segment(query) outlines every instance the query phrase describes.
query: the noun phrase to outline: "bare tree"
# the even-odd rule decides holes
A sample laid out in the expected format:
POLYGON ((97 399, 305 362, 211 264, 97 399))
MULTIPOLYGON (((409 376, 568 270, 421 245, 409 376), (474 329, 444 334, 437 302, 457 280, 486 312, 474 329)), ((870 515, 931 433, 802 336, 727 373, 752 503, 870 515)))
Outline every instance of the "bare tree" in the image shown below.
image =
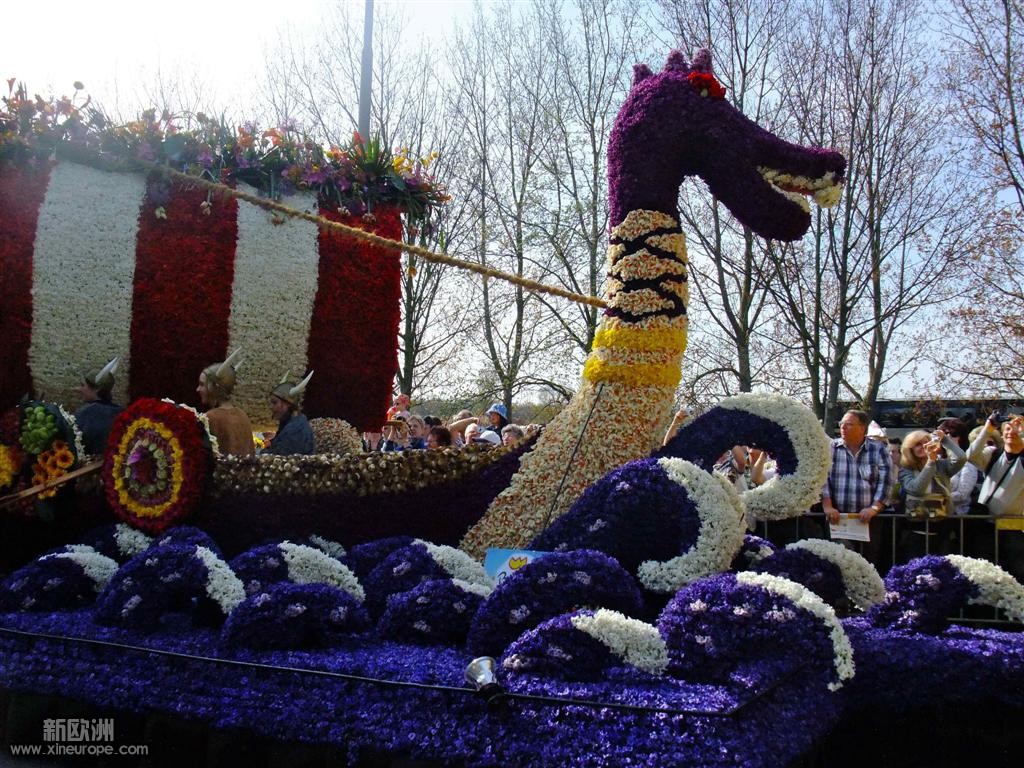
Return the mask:
POLYGON ((827 421, 842 391, 870 408, 883 385, 916 357, 913 351, 893 357, 898 340, 907 338, 913 321, 924 310, 949 298, 958 255, 971 230, 961 202, 965 190, 950 182, 955 178, 955 152, 943 130, 944 116, 927 63, 921 7, 915 0, 812 0, 802 3, 798 26, 783 61, 784 104, 800 141, 841 148, 848 160, 848 178, 839 207, 815 214, 810 237, 793 245, 770 244, 773 277, 772 288, 799 343, 816 412, 827 421), (860 363, 868 372, 862 379, 851 372, 860 363))

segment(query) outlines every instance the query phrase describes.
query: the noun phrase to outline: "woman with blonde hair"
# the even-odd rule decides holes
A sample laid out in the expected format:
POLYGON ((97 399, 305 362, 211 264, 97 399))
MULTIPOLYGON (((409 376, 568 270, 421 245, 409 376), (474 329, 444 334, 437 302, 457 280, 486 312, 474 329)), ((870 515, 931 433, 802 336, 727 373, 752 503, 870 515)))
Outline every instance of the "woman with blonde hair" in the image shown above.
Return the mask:
POLYGON ((923 526, 911 528, 906 534, 914 538, 904 540, 907 556, 918 556, 926 553, 943 554, 952 533, 947 517, 954 513, 951 492, 952 478, 966 463, 966 454, 955 441, 940 429, 932 433, 920 430, 909 433, 902 442, 899 481, 907 514, 912 520, 924 522, 923 526), (949 459, 941 454, 944 448, 949 459), (927 540, 920 540, 917 536, 925 536, 927 540))

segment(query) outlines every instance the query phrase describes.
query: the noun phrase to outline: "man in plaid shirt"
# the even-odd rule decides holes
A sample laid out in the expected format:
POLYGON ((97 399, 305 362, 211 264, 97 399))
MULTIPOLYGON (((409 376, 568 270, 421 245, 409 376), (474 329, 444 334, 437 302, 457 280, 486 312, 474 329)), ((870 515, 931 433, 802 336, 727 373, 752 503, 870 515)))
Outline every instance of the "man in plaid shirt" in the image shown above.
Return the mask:
MULTIPOLYGON (((829 523, 838 523, 842 514, 857 514, 862 522, 869 523, 883 510, 895 479, 887 444, 866 438, 870 417, 864 411, 850 410, 845 413, 840 423, 840 437, 832 441, 832 465, 828 479, 822 491, 822 506, 829 523)), ((861 554, 874 563, 880 550, 880 526, 876 520, 870 529, 870 542, 862 543, 861 554)), ((852 542, 843 541, 848 547, 852 542)))

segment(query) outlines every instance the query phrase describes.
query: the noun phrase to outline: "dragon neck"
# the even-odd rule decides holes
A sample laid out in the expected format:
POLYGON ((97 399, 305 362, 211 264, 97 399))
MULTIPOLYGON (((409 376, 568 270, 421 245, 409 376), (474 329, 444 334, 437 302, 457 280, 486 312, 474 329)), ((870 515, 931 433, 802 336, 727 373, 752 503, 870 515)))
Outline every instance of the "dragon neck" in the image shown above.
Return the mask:
POLYGON ((599 324, 583 373, 584 378, 592 383, 611 381, 641 386, 676 387, 681 377, 681 359, 687 343, 687 313, 688 293, 686 244, 677 219, 657 210, 637 209, 629 212, 611 232, 608 254, 608 272, 605 295, 608 306, 599 324))

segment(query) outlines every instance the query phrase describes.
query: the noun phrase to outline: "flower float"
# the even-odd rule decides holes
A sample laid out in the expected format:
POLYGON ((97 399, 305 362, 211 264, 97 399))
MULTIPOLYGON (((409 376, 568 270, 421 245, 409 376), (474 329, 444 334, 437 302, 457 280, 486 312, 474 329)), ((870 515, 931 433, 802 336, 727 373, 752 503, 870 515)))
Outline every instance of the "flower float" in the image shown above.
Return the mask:
POLYGON ((656 675, 664 672, 668 664, 667 646, 656 627, 607 609, 577 611, 550 619, 524 634, 507 648, 501 660, 501 667, 509 674, 540 674, 568 680, 600 679, 609 666, 628 664, 641 671, 656 675))
POLYGON ((233 608, 221 631, 222 642, 229 647, 242 647, 254 649, 300 649, 329 647, 344 642, 349 635, 365 631, 370 624, 368 615, 358 599, 349 592, 324 583, 310 583, 298 584, 279 582, 250 596, 233 608))
POLYGON ((713 576, 694 583, 679 591, 664 610, 657 624, 668 648, 668 673, 693 680, 727 681, 740 664, 767 665, 805 664, 812 660, 824 661, 830 670, 828 688, 834 692, 855 675, 851 643, 832 609, 811 591, 792 581, 767 574, 742 573, 713 576))
POLYGON ((967 604, 988 605, 1002 610, 1011 621, 1024 622, 1024 587, 1003 569, 989 561, 954 555, 944 556, 927 556, 893 568, 886 577, 884 601, 872 608, 867 618, 875 626, 916 633, 937 634, 949 626, 949 619, 967 604))
POLYGON ((8 576, 0 586, 0 611, 20 610, 31 611, 59 611, 73 609, 92 603, 108 583, 118 569, 117 562, 86 546, 76 546, 64 551, 44 555, 8 576))
POLYGON ((642 611, 643 601, 633 577, 615 560, 600 552, 579 550, 571 552, 547 554, 530 562, 499 583, 474 616, 467 640, 467 647, 473 654, 498 656, 521 634, 548 619, 582 606, 602 607, 637 616, 642 611))
POLYGON ((102 472, 106 498, 115 513, 129 524, 151 533, 158 533, 187 516, 200 502, 210 471, 212 453, 209 432, 193 410, 164 401, 144 397, 133 403, 117 416, 112 426, 102 472))
POLYGON ((853 607, 860 611, 866 611, 883 600, 886 592, 885 586, 876 568, 859 553, 846 547, 839 543, 820 539, 806 539, 787 545, 786 550, 801 550, 810 552, 836 565, 839 569, 842 579, 845 598, 853 607))
POLYGON ((220 624, 235 607, 245 599, 244 587, 227 563, 207 547, 192 545, 170 545, 149 549, 135 556, 119 569, 97 601, 96 620, 102 623, 141 629, 150 632, 159 630, 163 622, 175 614, 181 614, 198 623, 220 624))
POLYGON ((336 558, 314 547, 284 541, 278 544, 271 544, 253 548, 230 561, 231 568, 242 582, 249 597, 266 590, 270 585, 283 582, 298 584, 325 584, 348 593, 360 604, 365 600, 365 592, 354 574, 336 558))

